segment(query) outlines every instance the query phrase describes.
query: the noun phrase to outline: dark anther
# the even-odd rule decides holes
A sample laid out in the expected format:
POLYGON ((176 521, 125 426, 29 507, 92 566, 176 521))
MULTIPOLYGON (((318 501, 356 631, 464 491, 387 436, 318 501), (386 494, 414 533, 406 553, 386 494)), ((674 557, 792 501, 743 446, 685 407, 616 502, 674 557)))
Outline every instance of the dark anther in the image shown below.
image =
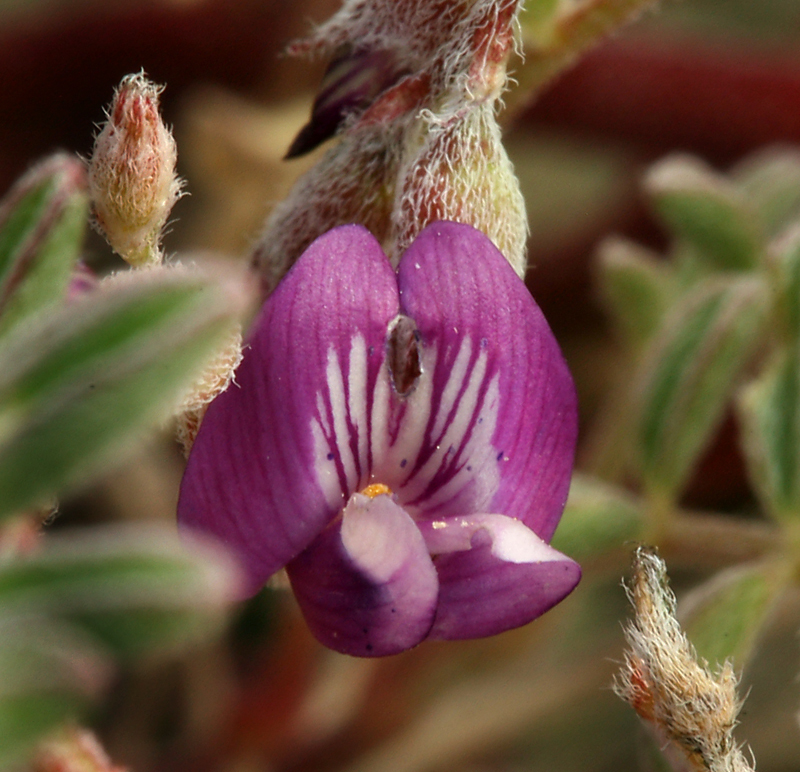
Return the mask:
POLYGON ((414 388, 418 379, 422 373, 421 358, 421 346, 418 332, 412 319, 403 315, 398 315, 390 324, 387 342, 387 361, 394 389, 398 396, 403 397, 410 395, 414 388))

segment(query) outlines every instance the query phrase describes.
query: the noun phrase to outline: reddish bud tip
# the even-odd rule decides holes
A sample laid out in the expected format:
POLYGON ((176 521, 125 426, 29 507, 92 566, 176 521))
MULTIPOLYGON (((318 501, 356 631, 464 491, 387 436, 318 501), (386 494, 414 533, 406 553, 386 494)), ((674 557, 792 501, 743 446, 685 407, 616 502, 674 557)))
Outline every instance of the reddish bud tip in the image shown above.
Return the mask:
POLYGON ((132 265, 141 266, 160 262, 160 237, 168 216, 181 191, 181 182, 175 172, 177 148, 171 133, 162 120, 159 108, 159 98, 162 88, 149 81, 143 73, 125 76, 116 91, 108 113, 108 120, 97 137, 89 168, 89 181, 97 229, 105 236, 112 248, 132 265))

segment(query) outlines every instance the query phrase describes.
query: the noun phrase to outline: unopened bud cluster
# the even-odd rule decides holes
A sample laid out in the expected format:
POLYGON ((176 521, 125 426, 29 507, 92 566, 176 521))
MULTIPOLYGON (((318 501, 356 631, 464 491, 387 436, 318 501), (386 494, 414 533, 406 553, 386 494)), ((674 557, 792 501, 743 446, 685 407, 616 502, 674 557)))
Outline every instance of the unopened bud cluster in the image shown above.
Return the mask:
POLYGON ((290 195, 273 213, 253 256, 268 293, 310 242, 332 227, 353 221, 364 225, 378 238, 394 262, 425 226, 438 219, 466 223, 488 234, 521 277, 526 269, 527 217, 517 179, 503 147, 495 115, 507 79, 506 64, 515 44, 520 0, 349 0, 330 21, 318 28, 312 37, 295 44, 289 52, 336 54, 314 103, 311 120, 289 150, 292 157, 307 151, 337 133, 341 141, 300 180, 290 195))
POLYGON ((177 148, 171 133, 162 120, 159 108, 159 97, 162 90, 141 73, 124 77, 114 95, 106 122, 96 139, 89 167, 89 181, 96 226, 116 252, 133 266, 139 267, 161 263, 160 241, 161 234, 173 205, 181 193, 182 184, 176 173, 177 148))

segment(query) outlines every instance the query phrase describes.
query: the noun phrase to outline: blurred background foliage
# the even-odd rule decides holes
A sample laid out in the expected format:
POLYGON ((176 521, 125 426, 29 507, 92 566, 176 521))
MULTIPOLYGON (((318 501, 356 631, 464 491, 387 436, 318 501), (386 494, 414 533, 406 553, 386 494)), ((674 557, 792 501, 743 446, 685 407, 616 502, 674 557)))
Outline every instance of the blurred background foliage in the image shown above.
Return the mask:
MULTIPOLYGON (((582 440, 570 504, 554 543, 584 564, 584 580, 567 602, 526 628, 484 641, 427 644, 387 661, 357 661, 325 651, 310 637, 289 595, 269 589, 233 613, 229 628, 219 623, 233 578, 223 559, 187 556, 171 538, 182 462, 168 431, 151 435, 128 460, 89 466, 35 490, 14 511, 47 504, 68 486, 40 549, 29 517, 1 526, 0 603, 0 765, 22 758, 37 737, 72 715, 94 727, 113 760, 136 770, 352 770, 372 772, 595 770, 649 769, 653 753, 633 714, 608 688, 622 650, 621 621, 629 614, 621 584, 632 542, 657 543, 671 568, 688 634, 709 661, 734 654, 747 700, 738 737, 751 743, 761 771, 795 770, 800 752, 797 627, 800 605, 793 574, 800 489, 800 381, 798 355, 800 161, 790 146, 800 146, 800 8, 795 0, 685 0, 666 3, 587 52, 531 101, 523 88, 507 96, 506 141, 523 185, 531 226, 529 286, 554 328, 575 374, 582 405, 582 440), (66 531, 76 525, 90 526, 80 537, 66 531)), ((113 89, 123 75, 144 69, 155 82, 167 84, 162 106, 179 142, 179 167, 191 194, 178 202, 165 249, 201 263, 206 252, 240 264, 268 211, 316 157, 283 163, 282 156, 307 114, 324 62, 296 62, 280 56, 283 45, 335 11, 339 0, 6 0, 0 6, 0 188, 5 192, 32 163, 58 148, 86 155, 113 89)), ((102 308, 113 317, 143 292, 163 311, 159 351, 145 347, 156 367, 194 331, 199 351, 219 328, 196 301, 209 287, 184 283, 128 288, 102 308), (164 338, 170 314, 183 314, 183 337, 164 338)), ((517 64, 520 84, 559 48, 546 12, 575 13, 579 0, 537 4, 523 20, 527 65, 517 64)), ((18 401, 26 363, 13 353, 31 348, 10 323, 1 344, 0 397, 18 401)), ((67 262, 81 258, 101 273, 121 267, 96 235, 76 229, 67 262)), ((57 373, 41 394, 61 394, 66 416, 83 390, 57 373)), ((53 329, 88 335, 83 317, 59 300, 53 329)), ((26 429, 11 432, 0 400, 0 451, 13 454, 26 429)), ((133 437, 175 398, 168 395, 130 430, 133 437)), ((20 480, 10 464, 0 471, 0 491, 20 480)), ((103 367, 111 384, 127 383, 123 370, 103 367)), ((47 401, 28 390, 28 417, 47 401)))

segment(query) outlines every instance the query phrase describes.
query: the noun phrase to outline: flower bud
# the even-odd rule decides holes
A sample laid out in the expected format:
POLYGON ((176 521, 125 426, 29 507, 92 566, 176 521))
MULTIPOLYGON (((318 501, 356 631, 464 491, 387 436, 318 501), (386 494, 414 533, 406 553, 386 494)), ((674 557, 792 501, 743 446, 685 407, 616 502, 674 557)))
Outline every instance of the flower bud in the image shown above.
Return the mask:
POLYGON ((713 674, 699 658, 676 618, 676 599, 669 586, 665 563, 652 548, 638 547, 633 556, 633 576, 627 591, 634 610, 634 620, 624 629, 629 649, 614 683, 614 692, 634 708, 652 732, 667 759, 675 769, 707 770, 728 770, 732 772, 752 772, 753 768, 732 736, 741 705, 737 693, 737 678, 730 661, 725 661, 713 674))
POLYGON ((477 101, 497 97, 506 83, 505 65, 514 43, 517 16, 522 4, 520 0, 362 0, 346 0, 339 11, 328 21, 318 27, 310 37, 289 46, 289 54, 326 52, 340 57, 343 50, 349 55, 379 54, 393 63, 393 73, 428 73, 434 81, 436 92, 460 90, 464 101, 477 101))
POLYGON ((367 125, 350 132, 298 181, 287 198, 273 210, 252 256, 252 262, 261 278, 262 295, 268 295, 291 266, 315 239, 336 226, 353 222, 363 224, 382 242, 388 235, 397 163, 397 148, 402 142, 402 132, 398 126, 367 125))
POLYGON ((526 251, 528 227, 524 200, 512 165, 501 143, 500 131, 489 102, 442 126, 432 114, 422 114, 408 132, 404 156, 407 160, 400 172, 392 219, 391 259, 397 259, 429 223, 439 220, 448 220, 467 224, 485 233, 505 256, 518 275, 523 278, 527 264, 526 251))
POLYGON ((177 148, 171 133, 162 120, 159 110, 159 96, 162 90, 140 73, 124 77, 116 91, 108 112, 108 120, 97 137, 89 167, 89 180, 96 225, 115 251, 133 266, 140 267, 159 263, 161 259, 160 242, 161 233, 174 203, 180 195, 182 182, 176 175, 177 148))

